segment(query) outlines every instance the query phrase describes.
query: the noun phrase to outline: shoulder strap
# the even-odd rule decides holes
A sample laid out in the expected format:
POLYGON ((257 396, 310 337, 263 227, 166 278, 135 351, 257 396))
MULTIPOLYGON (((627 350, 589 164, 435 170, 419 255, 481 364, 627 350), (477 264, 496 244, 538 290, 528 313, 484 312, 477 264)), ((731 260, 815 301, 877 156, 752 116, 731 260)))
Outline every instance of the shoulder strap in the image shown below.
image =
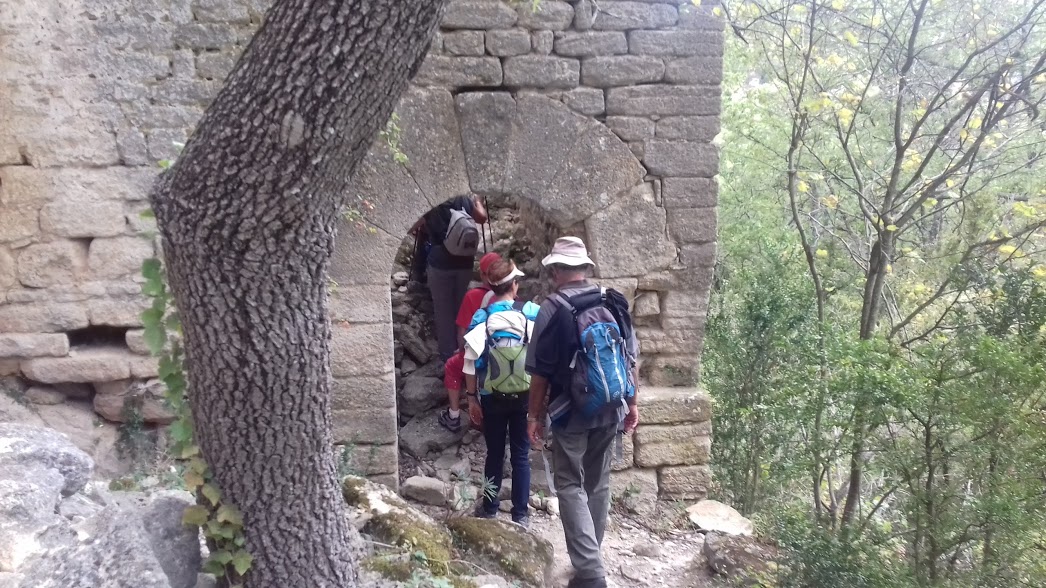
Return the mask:
POLYGON ((492 290, 488 290, 482 299, 481 303, 480 308, 483 309, 487 308, 491 300, 494 296, 494 292, 492 290))

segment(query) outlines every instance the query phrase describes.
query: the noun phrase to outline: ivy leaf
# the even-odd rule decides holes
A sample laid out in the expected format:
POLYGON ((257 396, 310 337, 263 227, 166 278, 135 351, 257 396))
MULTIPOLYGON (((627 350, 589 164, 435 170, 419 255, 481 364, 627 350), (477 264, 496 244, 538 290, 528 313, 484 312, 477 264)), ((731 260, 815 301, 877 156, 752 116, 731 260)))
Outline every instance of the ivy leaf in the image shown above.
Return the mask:
POLYGON ((160 325, 152 326, 149 325, 149 321, 153 320, 151 316, 147 321, 145 315, 148 313, 154 313, 153 308, 143 312, 143 322, 146 326, 143 335, 143 339, 150 351, 154 355, 159 355, 162 351, 167 342, 167 335, 165 330, 160 325))
POLYGON ((191 458, 188 463, 187 467, 192 470, 204 475, 208 468, 206 463, 200 457, 196 456, 191 458))
POLYGON ((208 510, 202 506, 195 505, 186 509, 183 513, 182 521, 184 525, 201 527, 207 524, 209 516, 208 510))
POLYGON ((141 273, 146 280, 156 280, 158 281, 162 279, 162 271, 161 273, 162 265, 158 258, 150 258, 143 261, 141 273))
POLYGON ((226 550, 219 550, 210 554, 209 561, 213 561, 221 565, 227 565, 233 561, 233 554, 226 550))
POLYGON ((151 208, 147 208, 140 213, 139 216, 142 219, 155 219, 155 213, 151 208))
POLYGON ((217 509, 217 520, 221 522, 226 522, 238 526, 242 526, 243 522, 242 515, 236 507, 229 505, 223 505, 217 509))
POLYGON ((183 477, 186 485, 186 489, 190 492, 194 492, 199 487, 204 484, 203 477, 198 473, 190 470, 185 473, 183 477))
POLYGON ((192 437, 192 430, 188 423, 183 420, 177 420, 170 425, 168 431, 172 439, 177 443, 184 443, 190 441, 192 437))
POLYGON ((244 575, 250 567, 253 561, 253 557, 246 551, 240 548, 233 556, 231 562, 238 575, 244 575))
POLYGON ((203 495, 213 506, 217 506, 220 499, 220 491, 212 484, 206 483, 208 484, 203 484, 200 490, 203 495))

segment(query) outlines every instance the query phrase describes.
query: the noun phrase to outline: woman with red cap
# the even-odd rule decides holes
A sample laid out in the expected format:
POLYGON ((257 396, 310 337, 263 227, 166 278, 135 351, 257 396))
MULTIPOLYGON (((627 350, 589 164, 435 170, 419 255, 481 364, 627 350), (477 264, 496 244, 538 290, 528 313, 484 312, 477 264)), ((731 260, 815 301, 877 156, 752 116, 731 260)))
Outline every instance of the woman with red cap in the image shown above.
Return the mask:
POLYGON ((461 430, 460 405, 461 391, 464 386, 464 336, 476 312, 481 308, 485 308, 493 296, 489 282, 489 270, 494 263, 502 259, 500 255, 492 252, 484 255, 479 262, 481 285, 468 291, 465 295, 456 318, 458 350, 444 364, 444 381, 449 401, 449 407, 440 413, 438 420, 441 425, 451 431, 456 432, 461 430))

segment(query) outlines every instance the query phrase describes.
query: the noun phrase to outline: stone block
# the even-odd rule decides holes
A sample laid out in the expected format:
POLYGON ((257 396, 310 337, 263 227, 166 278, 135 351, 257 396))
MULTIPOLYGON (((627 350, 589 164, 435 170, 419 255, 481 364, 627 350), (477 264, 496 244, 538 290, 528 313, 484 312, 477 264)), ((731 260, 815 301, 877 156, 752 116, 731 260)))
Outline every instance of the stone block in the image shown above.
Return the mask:
POLYGON ((551 31, 543 30, 533 32, 531 36, 532 42, 532 48, 535 53, 539 55, 547 56, 552 53, 554 45, 554 33, 551 31))
MULTIPOLYGON (((642 356, 665 354, 678 355, 692 355, 700 353, 702 349, 704 336, 704 322, 697 323, 698 319, 703 321, 703 317, 694 317, 695 323, 692 327, 684 328, 663 329, 654 327, 637 327, 637 336, 639 336, 642 356)), ((707 306, 705 302, 702 306, 707 306)))
POLYGON ((636 463, 639 467, 650 468, 675 465, 705 465, 709 463, 711 450, 710 422, 687 425, 641 425, 636 432, 636 448, 635 453, 636 463))
POLYGON ((129 365, 130 373, 132 378, 143 379, 156 378, 159 374, 159 358, 155 357, 132 357, 129 361, 129 365))
POLYGON ((725 27, 725 18, 712 14, 712 6, 707 2, 702 2, 702 6, 681 6, 679 10, 679 20, 678 24, 680 28, 698 30, 723 31, 725 27))
POLYGON ((126 124, 120 124, 116 130, 116 137, 117 147, 121 163, 132 166, 144 165, 148 163, 148 149, 144 134, 140 131, 126 124))
POLYGON ((658 82, 663 78, 665 67, 664 63, 660 58, 654 57, 631 55, 621 55, 619 56, 604 56, 585 59, 582 63, 581 80, 586 86, 603 87, 625 86, 658 82))
POLYGON ((175 30, 173 38, 176 45, 180 47, 201 50, 218 50, 233 45, 237 42, 237 33, 234 27, 230 27, 224 24, 193 23, 178 26, 175 30))
MULTIPOLYGON (((705 423, 712 420, 712 399, 704 390, 695 387, 687 388, 669 388, 648 386, 641 388, 638 400, 642 426, 659 425, 705 423)), ((709 434, 709 430, 703 426, 699 434, 709 434)))
POLYGON ((383 230, 372 233, 340 220, 335 248, 331 258, 331 263, 328 276, 342 287, 351 284, 383 284, 387 289, 390 271, 396 252, 401 244, 400 239, 393 238, 383 230))
POLYGON ((655 128, 655 122, 647 118, 637 117, 610 116, 606 118, 605 124, 620 138, 625 141, 632 141, 648 139, 653 136, 655 128))
POLYGON ((132 356, 127 350, 119 348, 102 347, 83 350, 73 349, 67 357, 57 358, 35 358, 26 360, 21 363, 21 369, 26 377, 36 382, 50 384, 77 382, 91 383, 98 382, 106 382, 130 379, 129 360, 132 356))
POLYGON ((18 278, 22 285, 33 288, 44 288, 79 281, 84 274, 87 266, 87 252, 84 244, 76 241, 62 240, 46 243, 31 245, 21 250, 18 257, 17 270, 18 278))
POLYGON ((684 500, 689 501, 706 499, 712 480, 711 468, 707 465, 699 465, 695 466, 668 466, 658 469, 658 484, 661 498, 672 500, 684 500))
POLYGON ((646 85, 633 87, 617 88, 608 90, 607 99, 607 113, 613 115, 669 116, 676 115, 718 115, 720 111, 720 89, 715 87, 667 85, 646 85))
POLYGON ((0 358, 9 359, 40 357, 63 357, 69 353, 69 344, 68 337, 64 334, 51 334, 17 333, 0 332, 0 358))
POLYGON ((430 54, 425 59, 413 81, 417 85, 426 86, 459 87, 463 86, 476 87, 500 86, 502 82, 502 68, 500 60, 495 57, 459 57, 435 55, 430 54))
POLYGON ((667 292, 663 295, 661 316, 665 318, 703 318, 707 316, 708 304, 708 283, 703 283, 698 286, 687 291, 673 291, 667 292))
POLYGON ((575 16, 574 8, 568 3, 562 0, 542 0, 538 3, 526 2, 519 2, 517 8, 518 17, 517 26, 533 30, 541 30, 560 31, 569 28, 575 16))
MULTIPOLYGON (((39 207, 26 203, 12 203, 4 204, 0 203, 0 243, 7 243, 23 241, 35 237, 39 234, 39 207)), ((0 195, 4 194, 1 190, 0 195)))
POLYGON ((192 4, 192 10, 197 21, 208 23, 231 24, 248 24, 251 18, 245 0, 194 0, 192 4))
POLYGON ((207 52, 199 54, 195 58, 195 68, 198 76, 210 80, 224 80, 232 70, 235 65, 239 54, 229 51, 222 52, 207 52))
POLYGON ((495 30, 486 32, 486 50, 492 55, 502 57, 521 55, 529 53, 531 49, 531 37, 529 32, 517 29, 511 29, 507 30, 495 30))
POLYGON ((335 446, 335 459, 339 474, 344 474, 370 476, 384 474, 395 474, 398 470, 398 449, 396 444, 379 445, 350 443, 348 444, 335 446))
POLYGON ((88 251, 88 267, 91 279, 98 280, 119 278, 132 274, 136 275, 140 274, 143 261, 153 256, 154 252, 152 241, 137 236, 102 238, 92 240, 88 251))
POLYGON ((348 377, 364 375, 383 375, 389 373, 393 362, 393 351, 392 347, 393 333, 392 322, 371 324, 357 324, 341 323, 332 328, 331 349, 331 374, 336 377, 348 377))
POLYGON ((442 33, 444 51, 452 55, 461 56, 481 56, 485 54, 485 44, 483 31, 477 31, 468 30, 464 31, 457 31, 442 33))
POLYGON ((631 514, 638 515, 642 517, 653 517, 656 513, 658 493, 659 489, 657 471, 652 469, 640 469, 634 468, 629 470, 612 472, 610 482, 612 503, 619 505, 631 514))
POLYGON ((664 179, 662 195, 665 208, 704 208, 716 206, 718 198, 718 184, 713 178, 689 178, 673 177, 664 179))
MULTIPOLYGON (((497 193, 502 192, 511 142, 513 122, 516 110, 516 102, 508 92, 469 92, 460 94, 455 98, 461 129, 461 138, 468 168, 468 175, 472 191, 480 193, 497 193)), ((492 34, 488 32, 488 43, 492 34)), ((529 51, 529 35, 527 41, 529 51)))
POLYGON ((670 141, 655 139, 645 142, 645 153, 643 162, 650 174, 663 176, 712 178, 718 172, 719 154, 718 150, 715 146, 708 143, 681 141, 670 141))
POLYGON ((701 271, 691 268, 685 269, 673 269, 654 272, 637 277, 638 288, 646 290, 668 291, 698 289, 711 282, 712 276, 712 271, 701 271))
POLYGON ((561 101, 574 111, 587 116, 601 116, 605 111, 605 102, 603 90, 592 88, 575 88, 577 89, 562 93, 559 97, 561 101))
POLYGON ((157 161, 166 160, 172 160, 176 159, 180 151, 180 145, 184 145, 187 141, 187 135, 185 131, 181 129, 153 129, 147 133, 147 144, 148 154, 150 158, 157 161))
POLYGON ((526 55, 504 58, 504 85, 512 87, 545 88, 568 89, 578 86, 580 77, 580 64, 578 60, 558 57, 534 55, 526 55))
MULTIPOLYGON (((648 292, 640 293, 636 299, 632 313, 636 317, 642 317, 657 316, 660 312, 660 301, 658 292, 648 292)), ((639 331, 638 333, 642 343, 642 331, 639 331)))
POLYGON ((125 335, 125 341, 129 349, 134 353, 142 355, 151 355, 151 351, 145 341, 143 329, 129 329, 125 335))
POLYGON ((671 209, 668 214, 668 221, 669 233, 678 243, 694 243, 711 242, 716 240, 717 222, 717 213, 715 208, 693 208, 691 209, 671 209))
POLYGON ((699 269, 706 269, 710 270, 716 263, 716 257, 717 247, 715 241, 710 243, 688 244, 684 244, 680 249, 680 259, 688 268, 699 269))
POLYGON ((349 444, 362 442, 379 445, 396 443, 397 439, 397 416, 395 407, 370 407, 356 408, 349 411, 344 410, 341 405, 333 404, 331 410, 333 440, 339 444, 349 444))
POLYGON ((371 408, 396 408, 395 378, 391 373, 380 376, 363 376, 344 378, 333 378, 331 386, 332 405, 337 405, 348 417, 348 422, 352 422, 351 411, 356 409, 371 408))
POLYGON ((169 424, 175 420, 176 416, 165 400, 166 387, 160 380, 145 382, 129 380, 98 382, 94 385, 96 393, 93 398, 93 407, 96 413, 109 421, 124 423, 137 416, 147 423, 169 424))
MULTIPOLYGON (((518 141, 514 148, 516 158, 511 167, 517 178, 526 174, 527 166, 537 166, 543 157, 551 160, 551 169, 534 172, 534 176, 553 179, 540 189, 529 193, 549 214, 549 219, 565 230, 625 195, 641 181, 643 169, 621 141, 600 123, 574 115, 559 107, 562 115, 573 117, 578 125, 571 140, 558 146, 565 155, 561 160, 550 147, 550 129, 544 125, 534 126, 528 140, 532 142, 527 148, 528 153, 540 153, 527 161, 523 159, 525 155, 518 141)), ((569 125, 554 132, 569 134, 574 126, 569 125)), ((520 190, 520 194, 528 194, 527 190, 520 190)), ((524 113, 521 100, 520 115, 524 113)), ((615 277, 609 273, 603 277, 615 277)))
POLYGON ((517 12, 504 2, 484 0, 451 0, 447 5, 440 26, 444 29, 472 29, 481 30, 510 28, 516 24, 518 17, 517 12))
POLYGON ((721 57, 723 53, 723 33, 718 31, 688 30, 669 30, 665 31, 645 30, 633 30, 628 33, 629 52, 638 55, 649 55, 669 57, 680 57, 699 56, 711 58, 721 57))
POLYGON ((689 84, 713 86, 717 86, 722 83, 723 67, 721 59, 698 56, 681 59, 673 59, 666 62, 665 80, 672 84, 689 84))
POLYGON ((656 134, 658 138, 672 140, 687 140, 703 142, 710 142, 720 133, 720 118, 716 116, 674 116, 661 118, 657 123, 656 134))
POLYGON ((192 128, 203 114, 203 105, 171 105, 167 104, 153 105, 143 102, 122 104, 122 109, 130 123, 140 128, 179 128, 183 127, 192 128))
POLYGON ((329 312, 332 319, 337 322, 346 321, 353 323, 375 323, 391 321, 391 303, 388 287, 379 285, 355 285, 349 284, 338 286, 329 296, 329 312))
POLYGON ((676 246, 667 236, 666 211, 655 206, 652 188, 647 184, 641 184, 609 207, 597 212, 585 221, 589 249, 599 269, 600 277, 622 277, 640 275, 656 269, 668 266, 676 257, 676 246))
POLYGON ((13 287, 17 282, 17 268, 15 259, 11 252, 6 248, 0 248, 0 290, 6 290, 13 287))
POLYGON ((0 332, 46 333, 61 332, 87 327, 89 323, 86 308, 77 304, 43 303, 33 304, 10 304, 0 305, 0 332))
POLYGON ((598 2, 598 8, 595 12, 592 22, 592 28, 598 30, 658 29, 675 25, 678 20, 678 11, 676 6, 665 4, 607 0, 598 2))
POLYGON ((123 204, 117 201, 79 202, 75 200, 63 199, 44 206, 40 212, 40 227, 44 232, 58 236, 76 238, 103 237, 119 235, 125 231, 126 223, 123 214, 123 204))
POLYGON ((142 327, 141 313, 150 306, 150 301, 142 297, 136 298, 91 300, 87 303, 90 321, 91 325, 122 327, 142 327))
MULTIPOLYGON (((700 359, 698 355, 688 355, 686 356, 659 356, 642 360, 640 375, 649 385, 659 387, 692 387, 698 382, 700 375, 700 359)), ((686 323, 677 328, 686 328, 694 326, 695 319, 686 318, 680 320, 686 323)), ((662 322, 663 326, 666 322, 663 318, 662 322)))
POLYGON ((555 53, 562 56, 579 58, 623 54, 628 52, 628 45, 625 33, 615 31, 593 32, 583 32, 568 31, 555 33, 554 49, 555 53))

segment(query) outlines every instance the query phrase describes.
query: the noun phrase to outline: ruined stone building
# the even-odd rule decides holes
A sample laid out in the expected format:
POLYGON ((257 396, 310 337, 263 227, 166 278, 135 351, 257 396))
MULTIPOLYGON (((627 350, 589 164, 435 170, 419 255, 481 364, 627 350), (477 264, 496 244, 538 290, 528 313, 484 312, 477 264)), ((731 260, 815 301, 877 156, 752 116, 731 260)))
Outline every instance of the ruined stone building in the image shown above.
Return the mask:
MULTIPOLYGON (((336 437, 370 459, 358 465, 366 474, 394 483, 397 472, 398 436, 390 275, 395 256, 410 226, 427 210, 450 197, 470 192, 519 202, 544 215, 560 233, 583 236, 596 257, 599 280, 633 298, 643 356, 642 425, 627 447, 632 477, 670 497, 702 497, 709 480, 710 400, 696 388, 708 295, 715 255, 718 154, 711 141, 718 134, 724 28, 708 7, 675 0, 540 0, 451 0, 426 62, 397 108, 405 164, 396 163, 386 146, 377 143, 357 174, 354 196, 375 203, 364 219, 375 231, 342 226, 332 269, 332 364, 336 437)), ((126 421, 125 400, 137 394, 145 422, 170 418, 147 381, 157 376, 157 362, 143 346, 140 313, 148 303, 139 290, 141 261, 160 252, 151 222, 141 216, 161 160, 173 158, 263 18, 269 0, 36 0, 0 6, 0 377, 17 377, 36 417, 69 431, 78 406, 91 407, 106 421, 126 421)), ((113 444, 89 420, 69 432, 96 453, 113 444)))

